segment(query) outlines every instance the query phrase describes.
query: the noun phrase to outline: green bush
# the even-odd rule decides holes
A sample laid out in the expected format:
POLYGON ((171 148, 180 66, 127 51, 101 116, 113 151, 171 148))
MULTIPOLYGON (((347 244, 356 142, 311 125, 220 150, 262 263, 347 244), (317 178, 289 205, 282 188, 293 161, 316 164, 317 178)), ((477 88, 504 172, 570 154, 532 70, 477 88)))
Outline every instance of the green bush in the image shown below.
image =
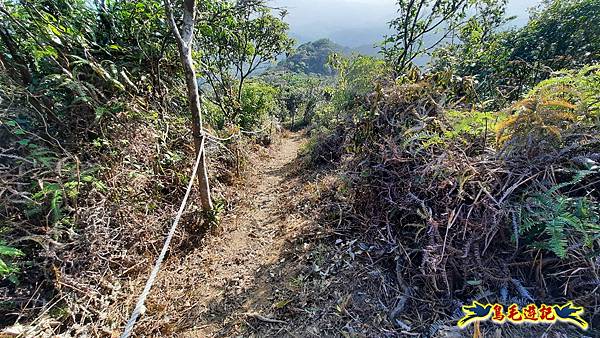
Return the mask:
POLYGON ((278 93, 277 89, 263 82, 255 81, 246 84, 242 90, 241 101, 241 112, 237 117, 236 122, 244 129, 250 130, 259 127, 265 120, 269 113, 274 113, 278 107, 276 97, 278 93))
POLYGON ((526 62, 540 62, 554 70, 577 68, 600 60, 600 26, 592 23, 600 22, 600 0, 553 0, 533 11, 529 23, 518 33, 516 44, 511 56, 511 60, 522 60, 526 62))
POLYGON ((538 144, 538 150, 554 149, 563 146, 564 136, 570 132, 592 128, 598 125, 598 119, 600 115, 600 66, 586 67, 578 71, 563 71, 557 76, 541 82, 532 89, 523 100, 515 103, 505 111, 511 115, 496 125, 497 141, 499 146, 510 147, 515 151, 532 150, 525 146, 533 141, 538 144))
POLYGON ((338 110, 343 110, 352 108, 361 103, 367 96, 375 91, 379 83, 386 74, 389 69, 385 62, 376 58, 367 56, 354 56, 350 58, 345 58, 338 55, 334 55, 330 58, 330 62, 339 73, 338 82, 333 94, 332 101, 338 110))
POLYGON ((214 103, 210 101, 206 100, 203 102, 204 112, 204 117, 208 125, 212 126, 217 129, 221 129, 225 126, 226 122, 226 116, 220 108, 214 103))

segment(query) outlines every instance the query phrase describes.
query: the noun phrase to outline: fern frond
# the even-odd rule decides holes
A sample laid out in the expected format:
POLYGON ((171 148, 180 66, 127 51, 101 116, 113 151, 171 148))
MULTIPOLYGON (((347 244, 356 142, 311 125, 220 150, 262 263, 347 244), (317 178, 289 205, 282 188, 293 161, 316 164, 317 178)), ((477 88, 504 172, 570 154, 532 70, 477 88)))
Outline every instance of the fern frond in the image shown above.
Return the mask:
POLYGON ((565 237, 564 230, 565 223, 563 218, 557 218, 547 223, 546 232, 550 237, 547 243, 548 249, 560 258, 562 259, 566 258, 567 252, 567 241, 565 237))
POLYGON ((558 127, 550 125, 546 125, 548 126, 542 126, 542 129, 546 130, 548 132, 552 135, 559 139, 562 139, 561 132, 561 131, 558 127))
POLYGON ((569 102, 564 100, 559 100, 554 99, 550 100, 544 100, 539 104, 545 107, 560 108, 572 110, 576 110, 577 106, 569 102))

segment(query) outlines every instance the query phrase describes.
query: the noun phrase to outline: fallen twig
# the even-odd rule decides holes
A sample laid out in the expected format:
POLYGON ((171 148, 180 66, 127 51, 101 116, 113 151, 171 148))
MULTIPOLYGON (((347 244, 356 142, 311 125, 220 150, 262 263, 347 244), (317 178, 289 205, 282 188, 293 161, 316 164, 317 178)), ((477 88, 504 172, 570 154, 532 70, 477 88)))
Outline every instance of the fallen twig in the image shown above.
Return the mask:
POLYGON ((246 312, 248 313, 244 313, 244 315, 257 319, 261 321, 270 323, 287 324, 287 322, 280 320, 267 317, 266 317, 254 312, 246 312))

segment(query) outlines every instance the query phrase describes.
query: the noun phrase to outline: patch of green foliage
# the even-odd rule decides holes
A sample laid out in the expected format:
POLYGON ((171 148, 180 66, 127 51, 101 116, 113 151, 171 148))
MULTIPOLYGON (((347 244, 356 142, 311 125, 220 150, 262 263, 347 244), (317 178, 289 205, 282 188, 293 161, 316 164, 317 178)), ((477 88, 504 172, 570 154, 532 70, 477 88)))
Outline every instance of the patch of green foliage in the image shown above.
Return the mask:
POLYGON ((418 58, 428 54, 455 33, 462 30, 472 22, 483 21, 498 17, 503 13, 506 0, 495 1, 483 0, 396 0, 397 10, 397 17, 390 22, 392 33, 385 38, 382 45, 382 52, 391 67, 398 72, 396 76, 401 76, 413 66, 413 62, 418 58))
POLYGON ((333 126, 342 118, 347 118, 348 114, 340 114, 343 112, 350 113, 353 118, 359 119, 371 113, 363 108, 363 102, 367 100, 369 95, 373 93, 382 87, 381 83, 390 69, 384 61, 370 56, 355 55, 348 58, 338 54, 332 54, 329 59, 329 63, 338 74, 335 85, 325 89, 329 98, 326 104, 320 106, 316 112, 314 119, 317 125, 329 128, 333 126))
POLYGON ((431 134, 421 133, 419 138, 422 140, 423 144, 426 148, 435 145, 441 145, 451 141, 459 144, 468 145, 481 140, 485 147, 488 139, 492 141, 497 122, 503 119, 503 114, 495 112, 463 111, 455 110, 449 110, 444 112, 445 123, 439 123, 442 129, 442 133, 435 133, 431 134))
POLYGON ((24 253, 20 250, 10 246, 6 245, 6 243, 0 240, 0 279, 4 279, 6 278, 13 283, 18 283, 18 279, 16 274, 20 271, 10 260, 20 257, 24 256, 24 253))
POLYGON ((496 125, 497 141, 499 146, 512 147, 535 141, 540 149, 556 148, 564 146, 564 140, 563 135, 574 130, 585 130, 599 126, 600 108, 600 68, 596 66, 590 66, 577 70, 559 72, 556 77, 542 81, 531 90, 524 99, 513 104, 506 110, 510 115, 496 125))
POLYGON ((337 54, 330 57, 330 64, 339 72, 338 81, 332 100, 338 109, 344 109, 347 105, 346 103, 365 98, 374 91, 379 84, 378 83, 383 77, 389 69, 384 61, 370 56, 355 56, 348 58, 341 57, 337 54))
POLYGON ((277 59, 279 55, 291 51, 293 40, 287 36, 288 25, 283 19, 283 13, 279 17, 267 6, 262 1, 236 2, 217 0, 202 2, 201 9, 212 20, 199 21, 198 50, 193 56, 203 65, 198 70, 198 75, 203 78, 203 87, 207 92, 206 99, 214 105, 210 108, 219 108, 224 118, 229 124, 248 119, 247 112, 243 112, 244 98, 244 87, 251 78, 277 59), (239 118, 238 114, 247 114, 239 118))
POLYGON ((578 68, 600 60, 600 26, 591 23, 600 22, 600 0, 553 0, 546 3, 533 11, 529 23, 517 33, 515 46, 511 55, 511 60, 521 60, 532 63, 541 63, 554 70, 578 68))
POLYGON ((494 130, 495 125, 499 118, 498 114, 494 112, 462 111, 450 110, 444 113, 452 128, 445 132, 445 136, 449 138, 457 137, 461 135, 478 136, 487 134, 489 131, 494 130))
POLYGON ((572 70, 566 70, 558 72, 551 78, 542 81, 535 86, 527 95, 527 97, 539 96, 543 96, 548 100, 563 100, 573 104, 581 119, 589 119, 593 120, 600 117, 600 65, 585 66, 580 69, 572 70))
POLYGON ((244 129, 251 130, 260 127, 267 117, 269 115, 274 113, 278 107, 277 100, 278 90, 272 86, 260 81, 251 81, 246 84, 243 89, 241 99, 241 112, 237 117, 236 123, 244 129))
POLYGON ((522 223, 519 229, 520 235, 525 239, 525 244, 532 247, 550 251, 563 260, 568 257, 569 251, 582 249, 586 251, 594 250, 594 243, 600 239, 600 206, 598 202, 586 196, 576 197, 571 197, 560 192, 561 189, 572 187, 584 180, 587 176, 600 174, 600 168, 596 165, 589 169, 576 172, 572 180, 557 185, 542 193, 534 194, 525 198, 521 211, 522 223))
POLYGON ((274 69, 260 76, 260 79, 278 89, 277 99, 279 103, 279 109, 274 116, 278 118, 283 122, 289 122, 290 129, 308 125, 312 122, 315 112, 322 103, 325 98, 324 88, 325 84, 333 81, 326 77, 296 73, 285 71, 283 72, 278 69, 274 69))
POLYGON ((480 17, 471 19, 456 32, 460 43, 450 44, 434 51, 433 66, 435 70, 448 70, 459 76, 474 76, 478 82, 476 88, 480 102, 485 102, 492 108, 501 108, 530 90, 542 80, 554 77, 554 72, 565 69, 578 69, 586 65, 594 64, 600 60, 600 31, 597 25, 588 23, 600 21, 600 0, 554 0, 543 3, 532 11, 531 20, 523 28, 506 30, 502 28, 511 20, 498 11, 486 12, 480 17))

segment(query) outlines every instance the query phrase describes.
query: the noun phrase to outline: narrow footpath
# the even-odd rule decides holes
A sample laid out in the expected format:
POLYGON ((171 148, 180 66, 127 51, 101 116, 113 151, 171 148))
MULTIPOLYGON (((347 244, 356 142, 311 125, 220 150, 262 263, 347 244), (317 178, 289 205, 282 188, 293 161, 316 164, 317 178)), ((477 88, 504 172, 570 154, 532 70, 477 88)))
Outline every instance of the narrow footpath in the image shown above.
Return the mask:
POLYGON ((137 332, 185 337, 263 336, 295 336, 320 335, 325 329, 306 319, 311 318, 332 322, 323 313, 332 309, 321 309, 322 305, 315 305, 327 299, 317 300, 323 290, 320 279, 317 284, 309 281, 314 268, 315 253, 326 248, 314 247, 312 239, 319 237, 314 218, 302 203, 301 195, 305 194, 306 184, 298 174, 298 151, 306 140, 301 133, 292 133, 270 148, 269 153, 252 161, 249 177, 234 191, 238 192, 236 207, 226 213, 220 225, 204 236, 198 247, 185 254, 170 258, 163 269, 147 303, 147 314, 140 319, 137 332), (319 308, 305 309, 310 302, 319 308))

